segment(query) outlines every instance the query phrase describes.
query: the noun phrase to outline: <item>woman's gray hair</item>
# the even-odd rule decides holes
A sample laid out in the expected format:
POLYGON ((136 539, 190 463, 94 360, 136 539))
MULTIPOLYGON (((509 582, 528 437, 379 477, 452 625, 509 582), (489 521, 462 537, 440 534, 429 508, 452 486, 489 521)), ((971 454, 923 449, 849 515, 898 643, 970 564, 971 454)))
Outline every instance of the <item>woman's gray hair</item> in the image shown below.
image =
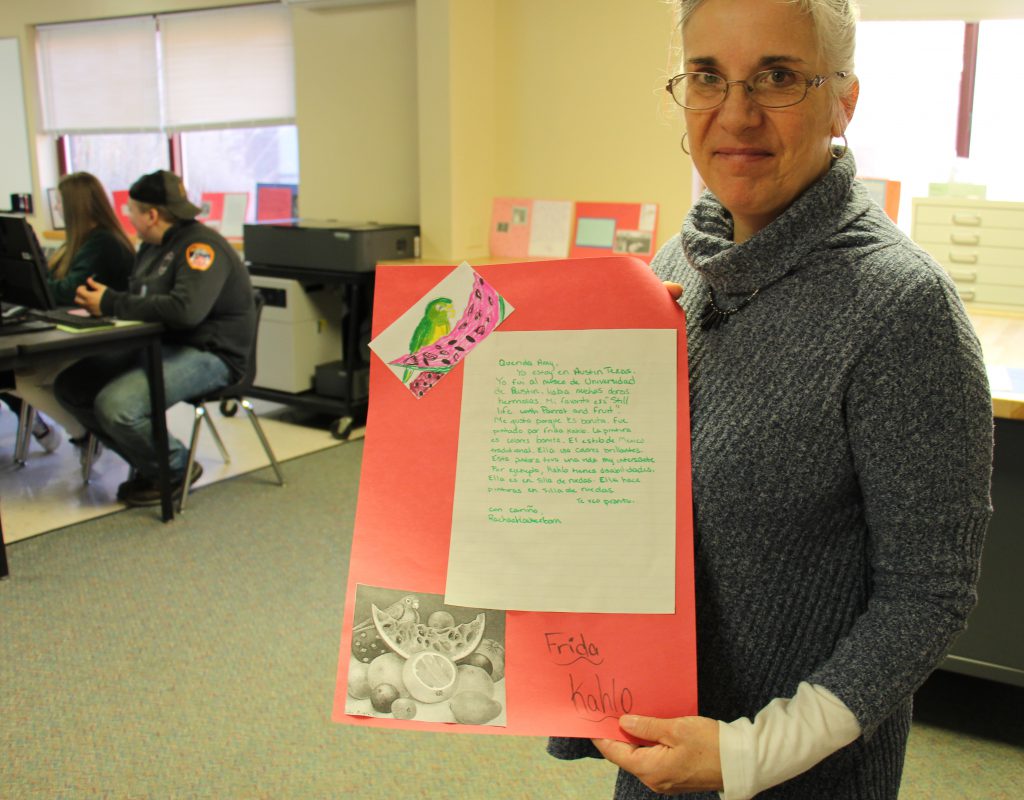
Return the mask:
MULTIPOLYGON (((818 53, 832 78, 823 86, 828 87, 833 104, 833 118, 838 128, 844 131, 848 123, 847 117, 840 100, 849 94, 856 80, 854 73, 854 57, 858 10, 855 0, 779 0, 795 5, 799 11, 810 16, 818 41, 818 53), (846 73, 842 79, 832 73, 846 73)), ((707 0, 677 0, 679 29, 683 30, 692 15, 707 0)))

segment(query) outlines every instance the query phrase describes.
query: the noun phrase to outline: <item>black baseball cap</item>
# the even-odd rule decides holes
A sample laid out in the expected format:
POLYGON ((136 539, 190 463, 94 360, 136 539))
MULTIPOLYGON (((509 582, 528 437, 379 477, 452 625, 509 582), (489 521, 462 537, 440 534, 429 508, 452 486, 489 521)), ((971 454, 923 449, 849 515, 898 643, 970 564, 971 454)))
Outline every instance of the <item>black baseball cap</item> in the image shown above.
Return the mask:
POLYGON ((188 200, 182 180, 178 175, 163 169, 140 177, 129 189, 129 198, 151 205, 163 207, 176 218, 182 220, 194 219, 202 210, 188 200))

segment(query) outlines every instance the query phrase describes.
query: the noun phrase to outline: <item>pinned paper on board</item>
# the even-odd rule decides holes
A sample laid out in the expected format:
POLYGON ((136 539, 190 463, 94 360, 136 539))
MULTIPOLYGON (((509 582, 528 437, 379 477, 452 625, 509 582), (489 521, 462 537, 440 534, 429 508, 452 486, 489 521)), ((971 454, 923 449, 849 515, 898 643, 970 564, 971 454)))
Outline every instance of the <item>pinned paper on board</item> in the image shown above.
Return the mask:
POLYGON ((536 199, 494 198, 489 244, 490 256, 516 258, 533 257, 565 258, 568 254, 573 204, 569 201, 561 201, 536 199))
POLYGON ((653 256, 657 223, 657 204, 647 203, 603 203, 581 202, 576 204, 576 217, 570 257, 588 257, 603 254, 633 255, 649 263, 653 256))
POLYGON ((490 335, 514 309, 491 285, 465 262, 429 291, 386 330, 372 340, 368 345, 391 369, 416 397, 422 397, 490 335))
POLYGON ((241 238, 243 231, 243 227, 248 207, 249 194, 245 192, 203 192, 199 203, 201 211, 196 219, 219 232, 227 238, 241 238))

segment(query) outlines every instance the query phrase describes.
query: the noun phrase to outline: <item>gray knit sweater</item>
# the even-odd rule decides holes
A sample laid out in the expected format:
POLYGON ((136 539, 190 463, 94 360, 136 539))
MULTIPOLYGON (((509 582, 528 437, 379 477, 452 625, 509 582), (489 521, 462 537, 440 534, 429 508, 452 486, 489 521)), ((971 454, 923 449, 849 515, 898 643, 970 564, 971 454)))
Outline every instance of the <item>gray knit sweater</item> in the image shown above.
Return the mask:
MULTIPOLYGON (((848 152, 781 216, 744 244, 732 243, 732 217, 706 192, 686 219, 682 232, 663 247, 652 264, 659 277, 683 284, 690 373, 699 706, 701 714, 724 721, 753 716, 774 697, 791 697, 802 679, 824 686, 844 701, 862 724, 863 736, 802 775, 760 795, 775 798, 897 798, 910 720, 912 694, 942 658, 975 602, 980 553, 988 519, 992 445, 991 401, 980 348, 950 280, 938 265, 895 228, 856 180, 853 156, 848 152), (719 307, 733 307, 760 286, 759 295, 718 329, 702 330, 699 323, 709 286, 719 307)), ((549 752, 562 759, 598 755, 588 740, 550 739, 549 752)), ((620 771, 615 797, 624 800, 656 796, 630 775, 620 771)))

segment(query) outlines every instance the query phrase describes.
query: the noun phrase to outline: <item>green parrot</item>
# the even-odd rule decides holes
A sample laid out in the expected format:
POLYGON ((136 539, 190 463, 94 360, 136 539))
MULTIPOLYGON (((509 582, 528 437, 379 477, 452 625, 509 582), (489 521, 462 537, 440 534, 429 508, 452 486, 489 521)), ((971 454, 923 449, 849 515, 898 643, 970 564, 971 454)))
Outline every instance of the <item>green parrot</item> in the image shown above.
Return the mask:
MULTIPOLYGON (((415 354, 421 349, 434 343, 442 337, 450 333, 454 309, 451 299, 444 297, 436 297, 427 303, 424 314, 415 328, 409 343, 409 354, 415 354)), ((402 379, 403 383, 407 383, 414 370, 405 369, 402 379)))

